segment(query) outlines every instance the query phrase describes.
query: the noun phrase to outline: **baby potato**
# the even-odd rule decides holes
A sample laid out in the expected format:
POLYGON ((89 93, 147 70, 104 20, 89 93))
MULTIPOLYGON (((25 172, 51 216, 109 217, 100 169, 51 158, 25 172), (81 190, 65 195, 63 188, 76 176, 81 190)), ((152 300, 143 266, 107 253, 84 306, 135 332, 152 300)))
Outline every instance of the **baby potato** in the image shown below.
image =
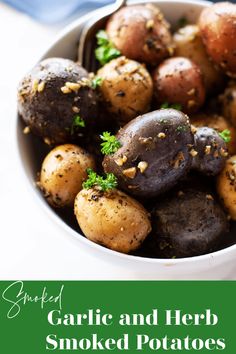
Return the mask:
POLYGON ((188 173, 191 167, 192 159, 191 152, 194 141, 188 117, 183 113, 177 110, 171 109, 161 109, 143 115, 136 118, 120 129, 116 136, 121 145, 117 151, 104 157, 103 164, 105 173, 112 173, 117 177, 120 188, 133 195, 146 198, 152 198, 165 192, 172 188, 176 183, 188 173))
POLYGON ((135 200, 119 190, 115 189, 104 192, 94 188, 88 190, 84 189, 79 192, 75 200, 74 211, 79 225, 86 237, 92 241, 119 252, 128 253, 139 248, 142 243, 151 230, 151 226, 147 212, 142 205, 135 200))
POLYGON ((230 216, 233 220, 236 220, 236 155, 233 156, 227 160, 225 167, 217 178, 217 191, 224 205, 230 216))
POLYGON ((165 102, 172 104, 180 104, 184 113, 191 113, 195 112, 203 105, 205 98, 205 88, 201 71, 199 67, 193 62, 187 58, 181 57, 176 57, 174 58, 167 59, 160 64, 160 66, 153 72, 155 104, 159 105, 165 102))
POLYGON ((196 128, 201 127, 209 127, 217 131, 217 132, 221 132, 225 130, 229 130, 230 132, 230 140, 227 144, 227 148, 228 148, 230 154, 232 155, 236 153, 236 130, 224 117, 217 114, 196 113, 198 114, 196 114, 191 116, 191 122, 196 128))
POLYGON ((200 33, 198 25, 187 25, 187 26, 180 28, 173 36, 175 47, 175 55, 188 58, 197 64, 201 70, 203 77, 207 93, 213 93, 220 89, 224 81, 224 75, 209 58, 204 47, 200 33))
POLYGON ((232 122, 232 123, 236 128, 236 83, 232 81, 233 82, 230 82, 228 86, 225 90, 223 94, 223 95, 220 96, 220 100, 222 104, 222 113, 228 120, 232 122))
POLYGON ((236 77, 236 40, 235 42, 236 34, 236 28, 235 24, 236 20, 236 5, 232 3, 228 2, 221 2, 205 8, 202 12, 199 19, 199 23, 200 33, 204 44, 208 54, 214 62, 222 68, 226 74, 232 77, 236 77))
POLYGON ((89 77, 89 73, 79 64, 67 59, 59 58, 48 58, 37 64, 21 81, 18 88, 18 109, 20 116, 29 128, 31 132, 39 136, 49 145, 62 144, 72 141, 90 130, 94 128, 95 122, 97 123, 98 109, 98 99, 96 91, 91 86, 91 81, 89 77), (82 121, 82 125, 77 124, 74 130, 74 123, 77 118, 82 121))
POLYGON ((105 107, 108 112, 112 113, 117 120, 119 124, 123 125, 140 114, 145 113, 149 110, 153 92, 153 83, 150 75, 144 66, 135 61, 127 59, 124 57, 120 57, 113 60, 107 64, 98 71, 98 76, 102 78, 102 82, 100 89, 105 107))
POLYGON ((67 206, 73 206, 74 200, 77 194, 82 188, 82 182, 87 179, 87 174, 86 170, 89 168, 95 168, 94 158, 83 149, 75 145, 69 144, 61 145, 53 149, 45 158, 43 162, 40 174, 39 187, 43 192, 49 204, 54 207, 59 208, 67 206))
POLYGON ((173 53, 172 38, 169 29, 169 25, 164 18, 163 15, 157 7, 150 4, 145 5, 137 5, 124 7, 113 15, 108 22, 106 29, 108 36, 115 46, 124 55, 128 58, 153 65, 157 65, 164 59, 173 53))
POLYGON ((202 173, 209 176, 215 176, 220 173, 223 168, 225 164, 226 158, 228 157, 228 153, 225 141, 221 138, 219 134, 213 129, 208 127, 201 127, 197 129, 194 135, 194 145, 193 156, 192 167, 202 173))
POLYGON ((167 195, 163 199, 159 200, 153 210, 153 214, 152 222, 153 228, 152 239, 153 251, 162 257, 167 258, 178 257, 176 258, 197 256, 203 254, 209 253, 216 250, 218 246, 224 239, 229 227, 226 215, 217 200, 210 191, 197 187, 193 184, 192 186, 182 186, 173 190, 167 195))

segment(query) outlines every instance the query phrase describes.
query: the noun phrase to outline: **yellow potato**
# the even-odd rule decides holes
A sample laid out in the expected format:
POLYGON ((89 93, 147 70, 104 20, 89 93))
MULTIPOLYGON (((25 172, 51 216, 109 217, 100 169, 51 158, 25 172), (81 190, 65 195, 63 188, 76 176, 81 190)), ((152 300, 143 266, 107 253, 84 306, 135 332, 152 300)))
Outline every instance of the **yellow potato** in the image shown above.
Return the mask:
POLYGON ((209 58, 207 54, 200 35, 199 27, 196 25, 187 25, 176 32, 173 37, 174 43, 176 48, 175 53, 176 56, 180 56, 188 58, 194 61, 200 68, 203 75, 204 81, 206 88, 207 92, 215 92, 219 88, 220 88, 224 80, 223 74, 209 58))
POLYGON ((39 186, 44 193, 48 203, 55 207, 73 206, 74 200, 77 194, 82 188, 82 182, 87 179, 87 174, 86 170, 89 168, 95 168, 95 163, 93 157, 80 147, 70 144, 64 144, 66 145, 61 145, 53 149, 46 157, 43 162, 40 175, 39 186))
POLYGON ((121 125, 123 125, 139 115, 145 113, 149 110, 153 92, 153 83, 150 75, 143 65, 135 61, 127 59, 124 56, 111 61, 98 71, 98 76, 103 79, 100 89, 105 106, 108 112, 113 114, 121 125))
POLYGON ((233 220, 236 220, 236 154, 229 159, 227 161, 225 167, 217 178, 217 191, 224 205, 230 216, 233 220))
POLYGON ((141 204, 121 191, 114 189, 106 192, 102 192, 93 188, 88 190, 83 189, 83 190, 79 192, 75 200, 75 204, 74 211, 79 225, 86 237, 92 241, 105 246, 113 250, 119 251, 124 253, 128 253, 140 247, 142 243, 151 230, 151 226, 147 212, 141 204))

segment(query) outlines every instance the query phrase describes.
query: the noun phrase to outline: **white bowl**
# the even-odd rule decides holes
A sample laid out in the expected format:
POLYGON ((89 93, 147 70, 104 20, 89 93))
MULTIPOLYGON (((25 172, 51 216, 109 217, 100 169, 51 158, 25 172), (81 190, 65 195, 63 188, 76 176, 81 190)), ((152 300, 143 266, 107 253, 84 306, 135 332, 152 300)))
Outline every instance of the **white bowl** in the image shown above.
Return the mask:
MULTIPOLYGON (((61 228, 66 233, 76 239, 80 248, 83 246, 84 250, 112 263, 127 268, 134 273, 134 278, 139 279, 236 279, 236 245, 224 249, 207 255, 181 259, 156 259, 146 258, 122 254, 105 248, 90 241, 77 232, 58 216, 54 210, 50 208, 40 193, 34 186, 34 182, 36 178, 36 174, 39 169, 39 162, 34 157, 41 153, 39 159, 43 157, 44 152, 39 153, 38 143, 36 137, 26 136, 22 133, 23 126, 21 121, 17 118, 17 138, 19 154, 23 169, 28 181, 27 182, 32 186, 31 191, 48 214, 61 228)), ((75 59, 77 51, 77 45, 82 28, 91 18, 99 16, 109 10, 109 6, 90 13, 74 22, 64 30, 47 51, 43 57, 61 57, 75 59)), ((203 8, 210 5, 210 2, 184 0, 180 1, 168 0, 151 1, 157 4, 163 12, 170 23, 176 23, 181 17, 186 16, 190 22, 195 22, 203 8)), ((143 3, 148 1, 131 1, 128 3, 143 3)))

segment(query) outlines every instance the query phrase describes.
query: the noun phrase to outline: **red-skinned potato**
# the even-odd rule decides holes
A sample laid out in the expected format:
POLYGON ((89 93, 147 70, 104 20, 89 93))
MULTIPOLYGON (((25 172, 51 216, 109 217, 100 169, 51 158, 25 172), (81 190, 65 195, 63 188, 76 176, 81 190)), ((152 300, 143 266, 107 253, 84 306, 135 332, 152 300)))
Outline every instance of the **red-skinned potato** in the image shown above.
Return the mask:
POLYGON ((74 211, 79 225, 86 237, 92 241, 114 250, 125 253, 128 253, 140 247, 140 246, 151 230, 151 226, 147 212, 141 204, 121 191, 114 189, 104 192, 95 188, 80 191, 75 200, 74 211))
POLYGON ((157 7, 149 4, 145 5, 136 5, 124 7, 113 15, 109 20, 106 29, 109 37, 117 49, 119 49, 123 55, 130 59, 132 59, 152 65, 156 65, 171 54, 173 53, 172 38, 169 29, 169 25, 164 18, 163 15, 157 7))
POLYGON ((206 52, 206 50, 203 44, 198 25, 187 25, 179 29, 173 36, 175 47, 175 55, 188 58, 196 63, 199 67, 203 75, 204 82, 206 89, 207 93, 214 93, 219 90, 222 86, 224 82, 224 76, 222 72, 209 58, 206 52))
POLYGON ((41 170, 40 177, 38 184, 49 204, 57 208, 68 206, 73 206, 74 200, 77 194, 82 188, 82 183, 86 180, 87 176, 86 170, 89 168, 95 169, 95 162, 93 157, 83 149, 73 144, 67 144, 58 146, 51 151, 49 153, 44 159, 41 170))
POLYGON ((161 63, 153 73, 154 87, 154 97, 155 103, 158 107, 163 103, 167 102, 170 104, 180 104, 182 108, 180 109, 185 113, 195 113, 203 105, 205 98, 205 88, 201 71, 196 64, 187 58, 181 57, 176 57, 174 58, 167 59, 161 63))
POLYGON ((232 77, 236 77, 236 40, 235 42, 236 34, 236 5, 232 3, 228 2, 221 2, 205 8, 202 12, 199 19, 199 25, 201 36, 207 52, 213 61, 223 69, 226 74, 232 77))

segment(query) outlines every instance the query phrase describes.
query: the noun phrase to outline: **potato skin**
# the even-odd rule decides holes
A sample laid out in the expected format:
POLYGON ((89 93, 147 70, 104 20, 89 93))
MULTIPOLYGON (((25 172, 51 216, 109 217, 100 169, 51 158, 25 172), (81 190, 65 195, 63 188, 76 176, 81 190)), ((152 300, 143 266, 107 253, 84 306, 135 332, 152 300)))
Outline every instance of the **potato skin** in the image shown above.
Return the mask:
POLYGON ((217 178, 217 191, 220 198, 225 208, 233 220, 236 220, 236 155, 234 155, 226 161, 226 163, 225 167, 217 178))
POLYGON ((83 190, 76 196, 74 209, 76 217, 80 227, 87 238, 92 241, 119 252, 128 253, 139 248, 142 243, 151 230, 151 226, 147 212, 141 204, 121 191, 115 189, 110 191, 104 192, 95 189, 83 190))
POLYGON ((209 59, 202 41, 198 25, 187 25, 187 26, 180 28, 173 36, 175 47, 175 55, 180 57, 184 57, 188 58, 194 62, 198 65, 203 75, 204 82, 206 89, 206 93, 214 93, 218 91, 222 86, 224 82, 224 75, 214 63, 209 59))
POLYGON ((193 62, 187 58, 181 57, 176 57, 167 59, 161 63, 153 73, 155 103, 157 106, 165 102, 172 104, 176 103, 180 104, 184 113, 194 113, 203 105, 205 98, 205 88, 202 75, 199 67, 193 62))
POLYGON ((120 57, 113 60, 107 64, 98 71, 98 76, 103 79, 100 89, 105 107, 106 110, 113 115, 120 125, 123 125, 139 115, 145 113, 149 110, 153 92, 153 85, 151 77, 145 67, 135 61, 127 59, 124 57, 120 57))
POLYGON ((236 18, 236 5, 229 2, 221 2, 205 8, 202 12, 199 19, 199 26, 202 39, 208 54, 214 62, 222 68, 226 74, 234 78, 236 74, 236 44, 235 40, 236 36, 236 28, 235 24, 236 18))
POLYGON ((40 175, 39 186, 42 190, 49 204, 57 208, 68 206, 73 206, 76 195, 82 188, 82 183, 86 180, 87 176, 86 170, 89 168, 95 169, 95 163, 94 158, 83 149, 73 144, 67 144, 58 146, 49 152, 49 153, 45 158, 43 162, 40 175))
POLYGON ((198 113, 196 114, 191 116, 191 122, 196 128, 201 127, 209 127, 217 131, 217 132, 221 132, 225 130, 229 130, 230 132, 231 139, 229 143, 227 143, 227 147, 230 155, 234 155, 236 152, 236 130, 224 117, 217 114, 198 113))
POLYGON ((146 198, 153 197, 166 191, 175 185, 179 178, 183 177, 188 171, 191 165, 191 156, 189 152, 190 148, 193 144, 193 136, 191 131, 188 117, 181 112, 173 109, 161 109, 138 117, 130 122, 118 132, 117 137, 122 146, 113 154, 105 156, 103 163, 105 172, 112 172, 117 176, 120 188, 125 190, 134 195, 146 198))
POLYGON ((180 190, 176 189, 166 196, 157 204, 152 213, 152 219, 153 231, 152 236, 153 248, 156 248, 155 252, 162 257, 167 258, 178 257, 176 258, 196 256, 214 251, 222 240, 229 227, 226 215, 212 194, 208 194, 200 189, 188 187, 180 190))
POLYGON ((149 4, 150 5, 136 5, 124 7, 113 15, 108 22, 106 29, 108 35, 116 48, 120 50, 123 55, 130 59, 132 59, 152 65, 157 65, 164 59, 173 53, 172 38, 169 29, 169 25, 158 8, 149 4))
POLYGON ((194 135, 194 147, 197 155, 193 157, 192 167, 202 173, 209 176, 215 176, 220 173, 220 172, 224 167, 226 160, 228 156, 228 152, 226 144, 224 141, 214 129, 206 127, 199 127, 194 135))
POLYGON ((235 128, 236 126, 236 83, 235 81, 231 81, 228 86, 225 90, 223 94, 223 95, 220 96, 220 100, 222 104, 222 114, 232 123, 235 128))
MULTIPOLYGON (((84 120, 86 125, 86 130, 92 126, 97 116, 97 96, 94 90, 88 86, 83 86, 77 91, 72 91, 69 93, 63 93, 62 89, 67 82, 72 83, 78 83, 83 79, 88 79, 88 72, 78 64, 68 59, 56 58, 49 58, 36 65, 22 80, 19 85, 18 92, 18 107, 19 113, 23 120, 33 133, 41 137, 49 144, 58 144, 72 141, 78 134, 71 134, 71 129, 74 117, 78 114, 84 120)), ((78 132, 84 134, 85 128, 79 128, 78 132)))

